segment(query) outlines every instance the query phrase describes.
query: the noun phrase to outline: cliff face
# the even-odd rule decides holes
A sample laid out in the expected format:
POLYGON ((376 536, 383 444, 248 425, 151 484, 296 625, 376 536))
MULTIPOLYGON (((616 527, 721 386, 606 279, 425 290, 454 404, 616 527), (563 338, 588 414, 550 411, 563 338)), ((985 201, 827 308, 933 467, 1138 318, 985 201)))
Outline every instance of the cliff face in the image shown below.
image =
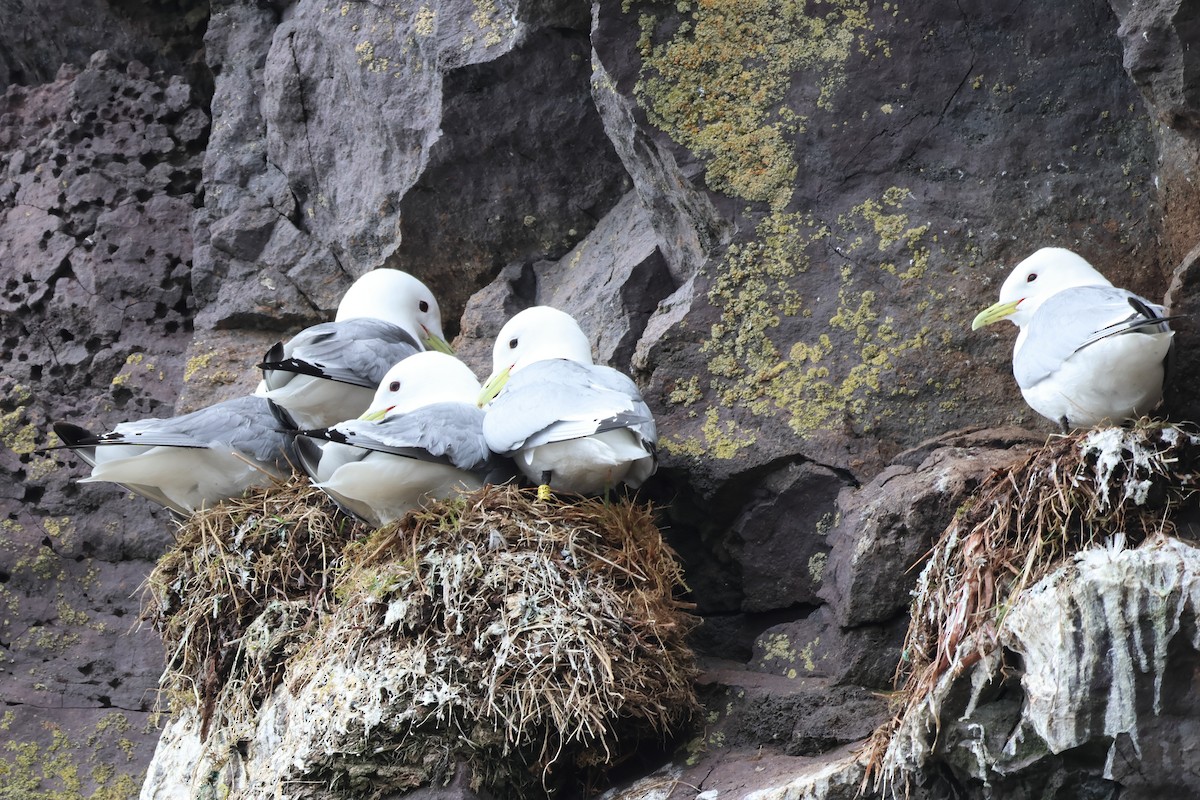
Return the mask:
MULTIPOLYGON (((1192 312, 1199 227, 1195 22, 1186 4, 929 2, 908 7, 843 0, 828 3, 522 2, 102 2, 63 5, 46 0, 0 8, 0 264, 3 510, 0 638, 10 785, 99 787, 120 796, 141 781, 159 733, 151 723, 162 645, 135 620, 139 585, 173 536, 169 518, 107 486, 75 486, 79 464, 48 446, 52 419, 106 429, 123 419, 169 415, 246 391, 258 380, 252 366, 273 341, 327 316, 352 278, 379 265, 410 270, 437 291, 457 348, 481 373, 500 323, 523 306, 549 302, 578 316, 602 360, 634 373, 660 423, 662 468, 644 494, 659 505, 704 623, 693 639, 712 666, 704 679, 711 724, 673 776, 703 789, 853 792, 855 766, 822 773, 888 714, 881 698, 899 658, 916 563, 978 483, 1043 442, 1050 428, 1023 405, 1009 372, 1010 330, 970 333, 967 320, 992 301, 1011 265, 1042 245, 1077 250, 1117 284, 1192 312)), ((1197 419, 1192 316, 1176 322, 1181 364, 1165 410, 1175 419, 1197 419)), ((1079 744, 1080 769, 1107 787, 1103 761, 1079 744)), ((1173 784, 1172 759, 1162 758, 1162 786, 1173 784)))

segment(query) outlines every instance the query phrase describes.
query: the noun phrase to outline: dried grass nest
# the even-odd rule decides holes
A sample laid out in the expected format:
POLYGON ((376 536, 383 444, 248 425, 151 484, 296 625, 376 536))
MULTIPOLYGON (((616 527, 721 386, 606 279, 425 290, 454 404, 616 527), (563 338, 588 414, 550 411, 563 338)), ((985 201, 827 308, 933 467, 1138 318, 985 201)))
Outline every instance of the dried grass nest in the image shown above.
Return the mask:
POLYGON ((1200 433, 1179 426, 1143 419, 1128 427, 1108 427, 1054 437, 1020 464, 994 472, 962 508, 928 553, 910 608, 910 623, 896 677, 895 716, 875 733, 867 747, 868 781, 873 777, 876 789, 887 790, 907 781, 894 735, 909 715, 922 712, 945 677, 959 675, 996 648, 999 629, 1012 602, 1022 592, 1081 551, 1119 536, 1132 548, 1153 536, 1174 533, 1171 512, 1192 501, 1200 482, 1200 433))
POLYGON ((542 796, 564 786, 592 780, 651 740, 660 744, 696 717, 695 659, 684 639, 697 622, 680 596, 686 589, 676 556, 662 538, 649 507, 628 501, 537 499, 534 492, 497 485, 411 513, 396 523, 371 533, 348 523, 316 492, 296 481, 199 514, 182 530, 178 545, 152 573, 146 616, 163 635, 169 658, 164 680, 176 702, 191 702, 204 712, 206 730, 238 725, 245 736, 259 703, 280 683, 305 706, 304 724, 290 727, 279 748, 305 754, 304 769, 281 779, 371 798, 450 780, 458 764, 468 763, 474 786, 505 797, 542 796))
POLYGON ((196 512, 178 530, 174 547, 161 557, 145 583, 141 619, 154 627, 163 639, 167 662, 160 684, 171 712, 192 706, 200 710, 203 737, 212 723, 219 725, 248 716, 279 683, 286 659, 297 651, 320 615, 329 612, 333 597, 331 580, 344 548, 367 533, 364 526, 337 512, 320 491, 298 474, 291 479, 196 512))

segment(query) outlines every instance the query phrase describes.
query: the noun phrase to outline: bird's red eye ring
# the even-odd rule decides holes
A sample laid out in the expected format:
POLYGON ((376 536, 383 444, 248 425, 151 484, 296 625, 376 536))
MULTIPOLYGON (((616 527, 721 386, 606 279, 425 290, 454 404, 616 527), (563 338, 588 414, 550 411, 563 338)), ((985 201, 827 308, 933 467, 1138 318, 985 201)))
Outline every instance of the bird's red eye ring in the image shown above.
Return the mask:
POLYGON ((1038 276, 1037 273, 1031 273, 1027 276, 1026 281, 1028 282, 1032 282, 1037 279, 1038 276))
POLYGON ((398 381, 392 381, 389 385, 388 390, 391 392, 398 392, 402 384, 398 381))

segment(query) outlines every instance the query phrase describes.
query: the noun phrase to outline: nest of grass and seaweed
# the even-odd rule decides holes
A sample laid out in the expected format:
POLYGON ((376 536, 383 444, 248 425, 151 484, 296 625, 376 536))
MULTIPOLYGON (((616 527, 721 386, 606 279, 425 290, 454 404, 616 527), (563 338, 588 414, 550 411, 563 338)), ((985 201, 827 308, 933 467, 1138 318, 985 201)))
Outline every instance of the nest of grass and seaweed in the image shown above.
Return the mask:
POLYGON ((685 639, 695 625, 678 559, 662 538, 650 507, 632 502, 538 497, 531 491, 499 485, 433 504, 373 533, 354 528, 319 493, 291 484, 254 493, 225 511, 192 519, 150 580, 152 602, 145 615, 162 631, 168 647, 167 685, 205 712, 210 740, 227 743, 252 736, 255 710, 272 689, 289 694, 290 720, 271 749, 288 771, 263 777, 263 781, 358 797, 379 797, 423 785, 443 785, 465 763, 474 787, 507 797, 543 797, 556 790, 599 782, 609 769, 648 747, 661 747, 697 717, 695 658, 685 639))
POLYGON ((362 525, 339 513, 322 492, 300 475, 196 512, 178 529, 174 547, 161 558, 145 583, 141 620, 152 625, 163 639, 167 662, 160 685, 171 711, 193 706, 200 711, 202 738, 214 721, 219 724, 252 716, 259 703, 278 686, 287 656, 292 655, 320 614, 327 611, 333 596, 330 578, 343 550, 352 540, 368 533, 362 525))
POLYGON ((863 787, 873 778, 876 789, 888 790, 908 781, 906 766, 910 763, 896 735, 907 717, 937 706, 934 692, 947 678, 962 674, 984 656, 997 651, 999 632, 1007 611, 1019 595, 1082 550, 1123 538, 1126 547, 1135 547, 1155 536, 1175 534, 1171 514, 1194 501, 1200 482, 1200 432, 1143 418, 1129 427, 1109 427, 1054 437, 1021 463, 995 472, 983 482, 929 551, 910 608, 910 623, 896 675, 895 716, 875 733, 865 749, 869 767, 863 787))

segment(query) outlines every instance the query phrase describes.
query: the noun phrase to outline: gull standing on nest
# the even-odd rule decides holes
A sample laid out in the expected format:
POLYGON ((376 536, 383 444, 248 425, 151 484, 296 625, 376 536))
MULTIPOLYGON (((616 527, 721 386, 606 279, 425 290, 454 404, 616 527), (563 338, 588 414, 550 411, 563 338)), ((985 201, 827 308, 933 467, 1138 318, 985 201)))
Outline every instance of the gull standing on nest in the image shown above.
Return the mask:
POLYGON ((493 347, 493 371, 478 401, 486 410, 482 428, 489 447, 496 453, 512 457, 521 471, 536 484, 543 498, 551 488, 582 494, 598 494, 623 483, 636 489, 656 470, 657 429, 652 415, 633 380, 612 368, 593 364, 590 343, 572 316, 548 306, 535 306, 516 314, 502 328, 493 347))
POLYGON ((1018 264, 1002 285, 998 302, 978 314, 971 323, 973 330, 1006 318, 1019 327, 1013 355, 1013 372, 1025 400, 1031 408, 1059 425, 1064 433, 1074 427, 1092 427, 1104 421, 1119 422, 1148 412, 1160 402, 1173 335, 1162 307, 1112 284, 1081 257, 1063 248, 1042 248, 1018 264))

